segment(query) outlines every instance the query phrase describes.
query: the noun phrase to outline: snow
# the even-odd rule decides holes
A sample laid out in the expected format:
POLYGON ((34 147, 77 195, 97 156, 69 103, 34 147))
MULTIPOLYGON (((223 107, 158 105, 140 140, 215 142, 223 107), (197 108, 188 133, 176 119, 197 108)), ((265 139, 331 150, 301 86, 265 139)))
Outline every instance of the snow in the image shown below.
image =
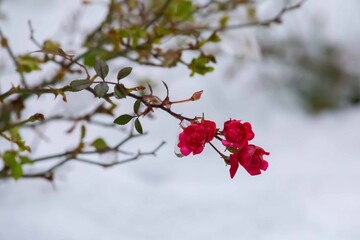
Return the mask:
MULTIPOLYGON (((130 142, 128 148, 150 150, 164 139, 167 143, 158 153, 157 158, 147 157, 131 163, 105 170, 101 168, 77 163, 70 164, 59 170, 56 181, 53 185, 41 180, 0 181, 0 240, 36 239, 40 240, 119 239, 188 239, 227 239, 231 240, 244 239, 298 239, 355 240, 360 238, 360 188, 356 185, 360 182, 358 149, 360 142, 359 131, 360 111, 358 107, 314 115, 305 114, 295 102, 281 103, 274 92, 255 76, 256 68, 240 68, 233 77, 227 74, 228 66, 236 66, 232 58, 223 57, 213 74, 189 80, 186 69, 166 70, 136 67, 133 74, 138 77, 148 76, 168 82, 172 98, 177 99, 190 96, 193 92, 203 89, 204 93, 201 101, 176 107, 178 111, 190 116, 204 112, 207 118, 215 120, 220 125, 231 117, 251 122, 256 135, 254 142, 272 153, 268 158, 270 168, 260 176, 252 177, 240 168, 234 179, 230 179, 228 168, 211 148, 206 148, 203 155, 179 159, 173 154, 179 122, 164 113, 156 112, 156 120, 145 121, 143 127, 150 131, 150 135, 130 142)), ((21 51, 34 50, 32 45, 28 45, 26 20, 31 18, 37 34, 41 39, 60 35, 61 20, 80 5, 75 1, 31 1, 35 6, 24 0, 3 2, 2 8, 8 16, 8 21, 0 20, 2 30, 21 51), (49 18, 43 22, 45 10, 49 18)), ((360 31, 346 27, 349 22, 356 22, 358 1, 329 1, 329 5, 319 0, 313 0, 306 3, 302 9, 287 15, 285 19, 291 27, 297 21, 306 33, 309 24, 303 14, 307 16, 315 12, 324 19, 331 15, 325 34, 332 41, 346 43, 358 41, 360 31)), ((56 145, 63 143, 71 144, 75 140, 62 138, 47 144, 42 142, 38 147, 38 152, 56 151, 56 145)), ((118 131, 106 131, 113 143, 119 140, 118 131)), ((51 126, 46 133, 57 132, 51 126)), ((279 26, 276 30, 286 31, 279 26)), ((47 102, 47 108, 51 106, 51 102, 47 102)), ((99 15, 103 14, 99 6, 99 15)), ((90 133, 93 137, 99 133, 90 133)), ((50 113, 53 109, 45 109, 50 113)))

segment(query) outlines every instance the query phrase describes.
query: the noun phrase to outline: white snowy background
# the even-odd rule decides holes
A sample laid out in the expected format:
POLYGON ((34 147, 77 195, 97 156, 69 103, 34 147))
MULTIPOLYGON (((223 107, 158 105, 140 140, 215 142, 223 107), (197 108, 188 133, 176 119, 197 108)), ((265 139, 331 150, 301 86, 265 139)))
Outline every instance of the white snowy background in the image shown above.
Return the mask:
MULTIPOLYGON (((222 56, 215 72, 204 77, 189 78, 187 69, 166 70, 134 66, 133 77, 147 77, 167 81, 173 98, 181 99, 189 96, 195 91, 204 90, 203 98, 198 102, 177 107, 178 111, 190 116, 204 112, 207 118, 215 120, 219 126, 231 117, 251 122, 256 135, 254 142, 272 153, 267 159, 270 164, 269 169, 260 176, 250 177, 242 168, 232 180, 229 176, 228 169, 213 150, 207 147, 202 155, 179 159, 173 154, 178 132, 178 121, 158 111, 155 120, 144 121, 143 128, 150 131, 150 135, 129 143, 129 149, 150 150, 164 139, 167 143, 158 153, 157 158, 149 157, 121 166, 105 170, 101 168, 77 163, 73 163, 59 170, 54 186, 42 180, 0 181, 0 240, 15 240, 30 239, 43 240, 152 239, 156 240, 241 239, 294 239, 355 240, 360 239, 360 160, 358 154, 360 143, 360 108, 356 107, 309 116, 293 101, 284 102, 258 77, 256 67, 252 65, 237 67, 237 62, 230 56, 222 56)), ((78 11, 78 23, 83 32, 73 32, 75 37, 86 32, 104 16, 105 8, 98 6, 82 7, 80 1, 62 0, 4 0, 0 6, 7 19, 0 19, 0 26, 17 53, 37 50, 30 41, 27 20, 31 19, 35 30, 35 35, 41 40, 48 38, 60 39, 69 48, 82 40, 75 38, 70 43, 64 36, 74 30, 67 24, 78 11)), ((321 30, 315 30, 329 41, 339 44, 356 56, 359 51, 360 29, 359 2, 355 0, 341 1, 308 0, 302 8, 286 15, 283 25, 271 27, 274 32, 285 35, 292 31, 310 40, 314 19, 321 23, 321 30)), ((229 34, 232 38, 224 36, 224 49, 229 55, 237 51, 255 59, 259 58, 255 37, 259 29, 252 29, 229 34), (242 49, 239 43, 234 40, 234 36, 241 36, 241 41, 251 45, 242 49)), ((48 114, 58 110, 71 114, 85 107, 89 100, 86 95, 80 98, 70 96, 68 101, 76 107, 65 106, 51 97, 43 106, 32 105, 32 109, 48 114)), ((39 142, 35 154, 58 152, 59 146, 69 146, 77 140, 61 138, 48 143, 39 142)), ((4 66, 1 77, 1 88, 5 89, 7 79, 16 76, 5 52, 0 50, 0 64, 4 66)), ((277 11, 280 0, 263 2, 262 10, 265 17, 277 11)), ((112 143, 121 140, 122 136, 119 131, 104 131, 112 143)), ((53 127, 44 130, 47 135, 59 134, 69 125, 53 127)), ((111 63, 111 68, 119 68, 119 63, 111 63)), ((89 138, 104 133, 95 131, 89 138)), ((355 66, 359 62, 350 62, 355 66)))

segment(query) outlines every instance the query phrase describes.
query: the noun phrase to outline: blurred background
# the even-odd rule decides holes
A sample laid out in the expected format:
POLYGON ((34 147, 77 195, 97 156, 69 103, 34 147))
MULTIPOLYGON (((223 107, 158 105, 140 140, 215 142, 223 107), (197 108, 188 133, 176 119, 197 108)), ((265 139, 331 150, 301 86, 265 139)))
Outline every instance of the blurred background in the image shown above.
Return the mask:
MULTIPOLYGON (((41 179, 0 181, 0 240, 34 239, 43 240, 88 239, 209 239, 340 239, 360 239, 360 190, 357 186, 360 182, 358 149, 360 145, 360 67, 360 49, 358 45, 360 38, 360 2, 355 0, 308 0, 301 8, 284 15, 282 24, 231 31, 220 34, 222 41, 219 48, 208 49, 219 55, 215 71, 203 77, 190 78, 187 68, 163 69, 133 65, 134 69, 129 81, 153 80, 155 85, 163 80, 168 83, 173 99, 182 99, 199 90, 205 90, 202 99, 195 103, 179 105, 175 110, 189 116, 205 114, 206 118, 216 121, 219 126, 231 117, 251 122, 256 136, 253 142, 272 153, 266 158, 271 165, 261 176, 251 177, 241 168, 234 179, 230 179, 228 168, 213 150, 207 147, 203 154, 179 159, 173 154, 179 131, 178 121, 163 113, 155 112, 154 119, 144 120, 143 127, 151 133, 142 139, 129 143, 128 148, 150 150, 164 139, 167 143, 155 157, 147 157, 135 162, 108 169, 76 163, 60 168, 53 185, 41 179)), ((80 1, 2 0, 0 4, 0 26, 18 54, 36 50, 29 39, 28 19, 31 19, 37 38, 41 40, 52 38, 59 40, 70 49, 81 42, 81 37, 103 18, 106 10, 101 4, 84 7, 80 1)), ((64 134, 69 125, 53 125, 43 130, 48 136, 57 136, 46 142, 32 138, 34 149, 42 155, 56 151, 59 146, 69 146, 78 140, 64 134)), ((49 113, 75 114, 88 107, 89 95, 68 97, 71 106, 51 98, 39 107, 35 98, 31 107, 49 113)), ((289 1, 257 0, 257 15, 263 20, 277 14, 289 1)), ((5 80, 16 76, 5 51, 0 49, 0 89, 6 89, 10 84, 5 80)), ((107 130, 108 142, 115 142, 122 137, 119 132, 107 130)), ((128 65, 126 61, 111 62, 111 66, 128 65)), ((111 160, 112 155, 101 156, 105 162, 111 160)), ((40 76, 35 74, 31 76, 34 82, 40 76)), ((40 74, 47 75, 47 69, 40 74)), ((98 131, 89 134, 96 136, 98 131)))

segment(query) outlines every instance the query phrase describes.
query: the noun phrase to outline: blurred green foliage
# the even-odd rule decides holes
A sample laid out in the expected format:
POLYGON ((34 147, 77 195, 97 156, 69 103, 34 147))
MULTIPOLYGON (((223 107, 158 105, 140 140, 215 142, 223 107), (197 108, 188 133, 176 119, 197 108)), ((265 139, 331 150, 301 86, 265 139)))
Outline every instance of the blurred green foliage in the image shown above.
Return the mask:
POLYGON ((360 75, 350 71, 344 63, 344 59, 349 56, 338 46, 333 45, 324 40, 315 42, 310 42, 297 38, 290 38, 280 41, 272 41, 268 39, 261 42, 264 56, 266 62, 275 62, 282 71, 285 72, 284 77, 281 81, 291 92, 295 93, 302 104, 309 112, 316 113, 328 110, 333 110, 338 109, 352 105, 356 105, 360 103, 360 75))

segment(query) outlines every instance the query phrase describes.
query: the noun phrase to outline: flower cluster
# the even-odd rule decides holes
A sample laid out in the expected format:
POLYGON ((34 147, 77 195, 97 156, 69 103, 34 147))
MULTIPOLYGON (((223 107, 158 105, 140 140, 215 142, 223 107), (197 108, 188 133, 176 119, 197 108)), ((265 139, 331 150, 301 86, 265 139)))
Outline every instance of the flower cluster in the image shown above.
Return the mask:
POLYGON ((261 171, 265 171, 268 167, 268 162, 262 158, 264 155, 268 155, 270 154, 260 147, 249 143, 255 136, 250 123, 246 122, 243 123, 239 120, 229 120, 224 123, 224 127, 222 131, 216 128, 215 122, 203 119, 199 122, 194 122, 185 128, 184 128, 182 133, 180 133, 178 146, 182 155, 187 156, 191 153, 194 155, 199 154, 203 151, 206 143, 209 143, 221 156, 227 164, 230 164, 230 178, 234 177, 240 165, 252 176, 261 174, 261 171), (226 147, 226 150, 230 152, 230 157, 223 154, 210 142, 215 138, 221 141, 222 145, 226 147))

